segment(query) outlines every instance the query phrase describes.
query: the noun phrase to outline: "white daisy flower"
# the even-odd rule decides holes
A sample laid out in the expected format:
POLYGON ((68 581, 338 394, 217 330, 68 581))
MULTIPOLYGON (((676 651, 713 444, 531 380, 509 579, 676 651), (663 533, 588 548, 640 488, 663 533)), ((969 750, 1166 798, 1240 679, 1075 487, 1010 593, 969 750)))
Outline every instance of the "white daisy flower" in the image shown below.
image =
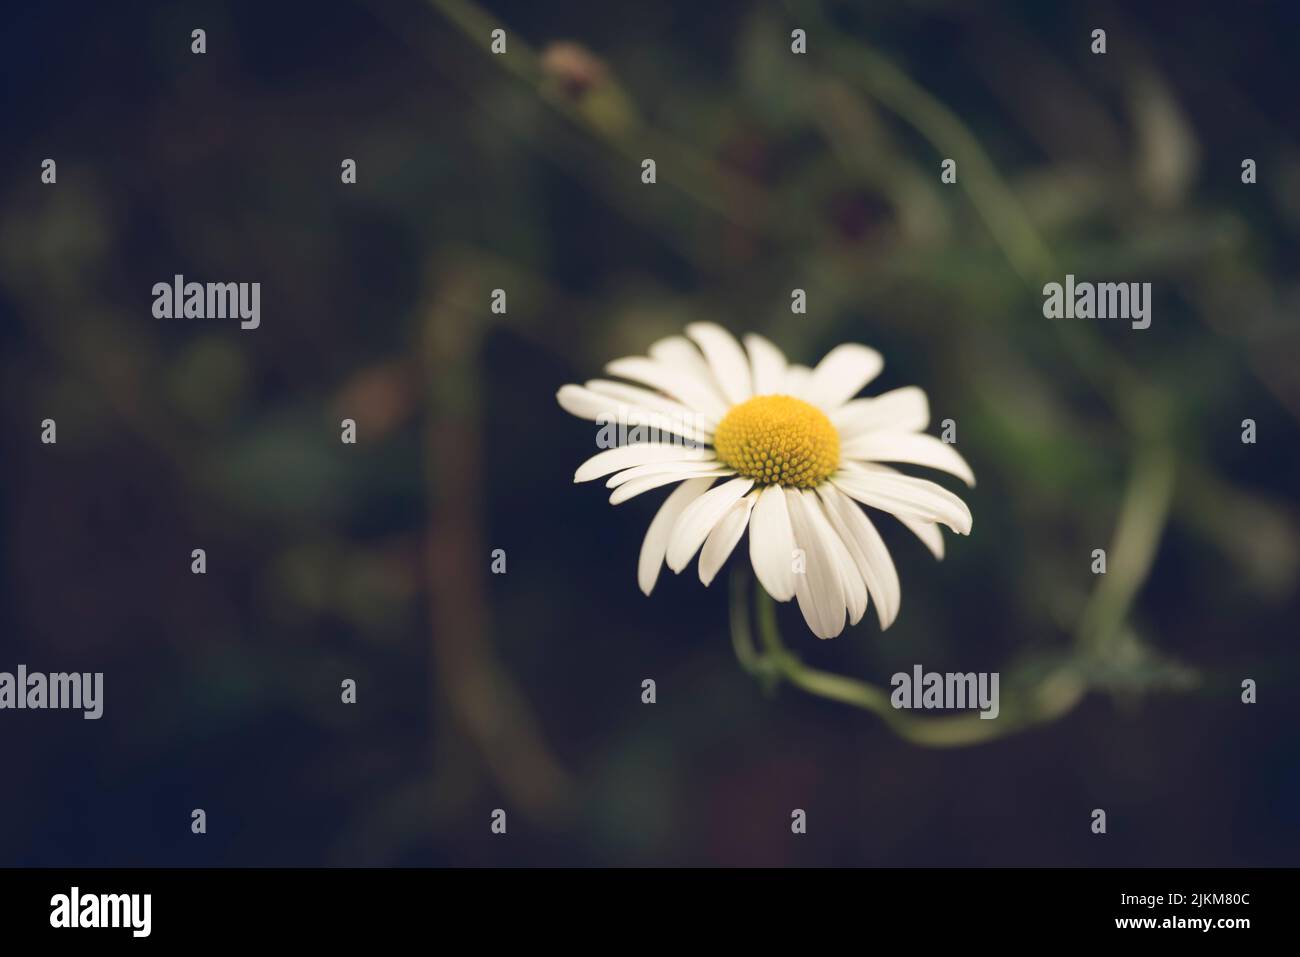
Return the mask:
POLYGON ((855 343, 837 346, 814 368, 790 364, 774 344, 757 335, 744 336, 744 350, 729 332, 712 323, 694 323, 681 335, 652 344, 648 356, 614 360, 605 371, 635 384, 600 379, 562 387, 556 396, 562 408, 579 418, 656 434, 661 440, 629 442, 597 453, 575 472, 575 483, 608 476, 612 505, 666 485, 676 485, 651 522, 640 553, 638 577, 641 590, 649 596, 665 563, 679 574, 699 552, 699 579, 708 586, 749 528, 749 557, 762 588, 778 602, 796 598, 808 626, 820 639, 838 636, 848 622, 857 624, 873 599, 882 630, 890 626, 898 614, 902 594, 893 560, 863 506, 893 514, 941 560, 945 551, 939 525, 969 535, 972 517, 963 500, 934 482, 900 473, 885 463, 906 463, 945 471, 974 486, 972 469, 953 447, 923 433, 929 422, 928 400, 921 389, 909 386, 864 399, 853 397, 880 373, 884 361, 877 351, 855 343))

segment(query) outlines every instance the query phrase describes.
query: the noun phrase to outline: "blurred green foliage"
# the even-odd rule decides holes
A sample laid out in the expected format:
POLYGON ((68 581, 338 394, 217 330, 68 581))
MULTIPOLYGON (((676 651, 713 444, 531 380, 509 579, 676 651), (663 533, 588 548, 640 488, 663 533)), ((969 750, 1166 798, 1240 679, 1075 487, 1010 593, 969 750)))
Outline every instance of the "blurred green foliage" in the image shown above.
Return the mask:
MULTIPOLYGON (((160 758, 133 756, 142 768, 232 749, 219 779, 231 804, 250 799, 237 782, 268 774, 285 800, 312 793, 320 806, 287 834, 266 823, 217 856, 230 862, 494 862, 484 807, 516 807, 534 830, 516 852, 533 861, 775 862, 797 855, 748 819, 816 794, 846 817, 865 802, 897 825, 812 848, 805 861, 1098 861, 1096 849, 1049 837, 1053 803, 1022 804, 995 783, 969 796, 969 814, 1034 819, 1011 849, 941 829, 962 756, 940 765, 911 744, 972 743, 991 733, 1038 730, 980 752, 993 783, 1050 766, 1055 797, 1126 780, 1134 808, 1161 802, 1204 748, 1230 763, 1241 739, 1155 702, 1172 692, 1225 722, 1242 674, 1295 678, 1300 325, 1296 325, 1300 166, 1283 31, 1266 19, 1227 44, 1223 10, 1180 18, 1109 9, 1107 55, 1087 52, 1094 15, 1069 5, 774 3, 573 5, 378 0, 324 12, 313 31, 237 2, 212 19, 207 63, 175 56, 173 15, 149 13, 149 55, 102 100, 82 90, 64 122, 58 189, 10 184, 0 219, 0 281, 18 326, 3 357, 15 431, 47 415, 60 420, 59 469, 29 451, 14 458, 15 566, 11 619, 34 646, 70 653, 87 644, 176 677, 132 696, 160 758), (554 390, 701 318, 764 333, 800 362, 848 339, 878 347, 888 362, 878 388, 920 384, 977 472, 974 532, 936 566, 915 542, 885 530, 903 582, 903 614, 887 635, 866 621, 820 646, 782 608, 760 628, 784 626, 784 649, 757 671, 860 705, 900 667, 1002 670, 1007 721, 924 724, 785 695, 773 704, 730 655, 725 587, 665 581, 648 602, 635 591, 636 549, 649 514, 568 484, 592 437, 553 406, 554 390), (257 333, 147 321, 145 290, 173 272, 264 281, 266 321, 257 333), (1154 284, 1153 327, 1043 319, 1041 285, 1065 275, 1154 284), (212 579, 202 588, 168 570, 196 539, 209 543, 212 579), (648 720, 631 692, 646 673, 659 678, 662 703, 648 720), (358 677, 364 710, 338 715, 337 676, 358 677), (339 187, 338 160, 358 158, 358 185, 339 187), (358 420, 360 445, 339 445, 341 417, 358 420), (508 550, 509 574, 488 575, 490 548, 508 550), (509 290, 507 316, 487 312, 492 288, 509 290), (789 314, 791 288, 808 290, 809 315, 789 314), (1259 184, 1239 182, 1244 155, 1260 162, 1259 184), (660 182, 640 184, 641 158, 656 158, 660 182), (1260 444, 1241 445, 1242 419, 1258 420, 1260 444), (1108 549, 1108 574, 1089 573, 1094 547, 1108 549), (508 31, 509 55, 488 51, 496 26, 508 31), (794 27, 808 31, 808 55, 789 53, 794 27), (939 182, 942 159, 958 160, 958 184, 939 182), (49 581, 67 581, 76 601, 55 602, 49 581)), ((1266 859, 1271 835, 1264 824, 1247 852, 1226 831, 1210 849, 1227 861, 1266 859)), ((1181 860, 1182 832, 1168 831, 1128 860, 1181 860)), ((1205 808, 1235 809, 1233 789, 1200 781, 1205 808)), ((1261 764, 1295 763, 1288 745, 1259 741, 1261 764)), ((1201 827, 1199 805, 1169 820, 1201 827)), ((23 144, 33 169, 47 146, 23 144)))

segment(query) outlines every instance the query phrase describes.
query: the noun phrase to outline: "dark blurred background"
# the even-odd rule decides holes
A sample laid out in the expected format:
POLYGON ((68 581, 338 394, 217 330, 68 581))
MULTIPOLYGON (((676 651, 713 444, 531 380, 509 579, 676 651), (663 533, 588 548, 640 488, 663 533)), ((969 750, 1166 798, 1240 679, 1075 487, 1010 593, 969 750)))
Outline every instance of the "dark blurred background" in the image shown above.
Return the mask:
POLYGON ((1247 865, 1300 863, 1297 630, 1300 160, 1295 4, 671 3, 251 2, 7 6, 0 38, 0 332, 3 559, 0 670, 104 671, 105 715, 98 723, 67 712, 0 712, 0 864, 463 865, 521 864, 1247 865), (571 485, 596 430, 560 412, 553 393, 698 318, 765 334, 802 363, 842 340, 872 344, 888 362, 873 390, 920 384, 977 472, 974 531, 937 564, 897 523, 881 523, 903 579, 902 616, 884 635, 873 618, 822 644, 784 607, 785 643, 811 665, 885 684, 895 670, 1001 670, 1004 700, 1059 695, 1041 676, 1072 676, 1060 717, 968 747, 921 747, 868 712, 754 682, 732 656, 725 575, 705 590, 692 569, 643 598, 634 581, 639 543, 661 494, 611 509, 600 487, 571 485), (1043 319, 1041 285, 1065 276, 1153 283, 1153 325, 1043 319), (179 273, 195 281, 261 281, 262 328, 244 333, 234 321, 153 319, 151 285, 179 273), (495 26, 508 30, 507 56, 486 50, 495 26), (808 835, 790 834, 790 809, 808 811, 808 835), (790 315, 793 287, 808 290, 808 315, 790 315), (659 183, 640 184, 641 158, 656 158, 659 183), (357 445, 339 443, 341 418, 358 421, 357 445), (790 54, 791 29, 808 31, 808 55, 790 54), (1095 547, 1109 549, 1108 575, 1090 574, 1095 547), (1090 834, 1091 809, 1107 810, 1109 834, 1090 834), (958 186, 939 183, 945 157, 958 160, 958 186), (489 313, 491 289, 507 290, 508 314, 489 313), (208 575, 189 573, 194 547, 207 549, 208 575), (488 831, 496 807, 509 812, 507 837, 488 831), (358 704, 339 703, 342 679, 358 681, 358 704), (45 417, 58 420, 58 445, 39 442, 45 417), (658 704, 640 703, 642 678, 657 680, 658 704), (57 185, 40 184, 43 158, 57 159, 57 185), (190 834, 190 809, 202 807, 209 833, 190 834), (506 549, 507 574, 490 574, 491 549, 506 549), (1240 703, 1245 677, 1259 682, 1259 703, 1240 703), (340 183, 342 159, 357 160, 357 185, 340 183), (1092 29, 1107 29, 1107 54, 1090 53, 1092 29), (207 54, 190 53, 193 28, 207 30, 207 54), (1257 421, 1258 444, 1241 443, 1242 419, 1257 421), (1258 184, 1240 182, 1245 157, 1258 162, 1258 184))

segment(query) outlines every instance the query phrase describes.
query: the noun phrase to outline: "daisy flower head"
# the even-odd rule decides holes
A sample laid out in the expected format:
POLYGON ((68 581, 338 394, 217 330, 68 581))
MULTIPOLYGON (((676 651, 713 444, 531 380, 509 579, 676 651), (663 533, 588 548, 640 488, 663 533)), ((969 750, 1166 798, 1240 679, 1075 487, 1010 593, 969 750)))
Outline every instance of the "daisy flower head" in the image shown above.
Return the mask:
POLYGON ((935 482, 898 472, 889 462, 943 470, 974 486, 972 469, 952 446, 922 432, 929 424, 928 398, 920 388, 905 387, 871 397, 855 398, 884 368, 881 354, 861 344, 843 344, 830 351, 815 368, 792 364, 768 339, 750 334, 742 345, 721 326, 700 322, 652 345, 647 356, 618 359, 605 366, 612 378, 561 387, 556 397, 563 410, 603 425, 601 436, 616 434, 625 441, 598 440, 607 447, 577 468, 575 483, 607 477, 613 505, 664 486, 675 486, 651 522, 640 552, 638 582, 649 596, 665 563, 678 574, 699 554, 699 577, 707 587, 748 530, 750 563, 762 588, 776 601, 796 599, 809 628, 820 638, 832 638, 860 620, 873 600, 882 630, 890 626, 898 615, 902 593, 892 558, 864 507, 893 515, 941 559, 945 549, 939 525, 969 535, 972 516, 962 499, 935 482))

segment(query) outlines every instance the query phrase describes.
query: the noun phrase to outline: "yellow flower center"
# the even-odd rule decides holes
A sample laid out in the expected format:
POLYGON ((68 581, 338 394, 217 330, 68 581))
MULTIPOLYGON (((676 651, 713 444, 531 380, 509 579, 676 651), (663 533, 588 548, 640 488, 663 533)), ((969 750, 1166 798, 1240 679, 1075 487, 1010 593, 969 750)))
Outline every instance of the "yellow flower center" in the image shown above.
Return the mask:
POLYGON ((727 466, 760 485, 812 488, 824 481, 840 464, 840 445, 838 432, 824 413, 807 402, 785 395, 766 395, 752 398, 731 408, 716 429, 713 443, 718 456, 727 466))

